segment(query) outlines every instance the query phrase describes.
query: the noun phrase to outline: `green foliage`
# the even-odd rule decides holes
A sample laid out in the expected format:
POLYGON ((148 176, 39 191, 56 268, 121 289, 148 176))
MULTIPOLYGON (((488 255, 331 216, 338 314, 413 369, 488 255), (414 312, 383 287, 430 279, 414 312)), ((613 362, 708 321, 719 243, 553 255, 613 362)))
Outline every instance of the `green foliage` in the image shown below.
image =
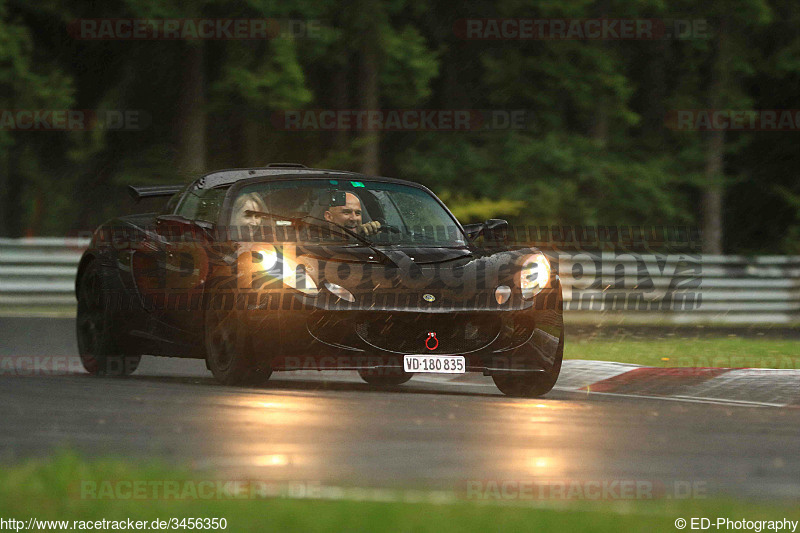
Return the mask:
POLYGON ((404 174, 433 186, 439 185, 449 191, 460 191, 454 197, 455 201, 483 199, 482 206, 489 207, 495 201, 506 199, 521 202, 520 209, 503 210, 502 214, 516 216, 518 222, 529 224, 550 224, 555 222, 577 224, 656 224, 669 219, 674 224, 691 223, 692 215, 688 203, 682 198, 680 187, 690 183, 667 157, 635 157, 630 149, 625 156, 619 151, 605 149, 592 139, 582 135, 547 134, 543 138, 522 131, 493 135, 460 136, 456 133, 435 143, 421 140, 418 146, 408 152, 401 167, 404 174))
MULTIPOLYGON (((0 130, 0 209, 20 224, 0 224, 0 234, 56 234, 93 227, 106 216, 129 209, 121 188, 128 183, 170 183, 190 179, 173 170, 181 152, 186 46, 200 44, 169 41, 78 41, 69 36, 66 25, 78 17, 208 18, 269 18, 307 22, 314 35, 279 36, 268 40, 204 41, 203 76, 195 88, 206 100, 192 112, 204 115, 208 168, 290 160, 333 168, 359 170, 369 139, 362 131, 284 131, 272 124, 272 113, 296 109, 360 108, 365 100, 364 46, 372 47, 378 78, 376 97, 380 108, 524 110, 535 118, 520 128, 459 131, 380 132, 381 174, 419 180, 444 197, 461 219, 472 221, 501 216, 519 224, 699 224, 702 219, 699 198, 707 183, 708 136, 702 132, 671 130, 663 119, 668 110, 709 108, 721 28, 726 27, 726 81, 714 96, 715 106, 734 109, 795 109, 800 81, 800 5, 790 0, 750 0, 666 3, 661 0, 556 2, 548 0, 480 0, 461 15, 441 0, 267 1, 193 0, 189 2, 130 0, 93 6, 74 0, 28 4, 0 0, 0 108, 5 109, 142 109, 153 118, 144 131, 25 132, 0 130), (467 41, 455 36, 453 22, 464 17, 654 18, 708 21, 708 36, 658 41, 503 40, 467 41)), ((797 251, 800 216, 795 200, 800 196, 795 133, 729 132, 725 134, 724 175, 725 205, 726 250, 748 253, 797 251)))
POLYGON ((430 82, 438 73, 438 55, 427 48, 424 38, 416 28, 407 26, 398 31, 388 31, 383 36, 382 47, 385 58, 385 65, 381 72, 381 81, 384 88, 383 93, 386 101, 389 105, 401 107, 413 106, 429 98, 431 94, 430 82))
POLYGON ((600 361, 610 361, 658 367, 686 367, 763 368, 796 369, 799 361, 797 355, 800 351, 800 344, 797 340, 749 339, 735 336, 716 338, 693 338, 694 331, 687 330, 678 337, 663 337, 654 339, 651 333, 648 338, 576 338, 566 345, 564 358, 600 361))
POLYGON ((573 498, 555 502, 534 499, 504 500, 502 484, 481 484, 479 494, 468 494, 464 483, 452 490, 421 490, 311 484, 311 497, 297 496, 296 483, 268 482, 261 490, 259 481, 231 477, 222 473, 194 471, 183 466, 114 457, 89 460, 73 452, 62 451, 49 457, 0 467, 0 512, 5 520, 27 521, 31 517, 41 520, 78 521, 146 521, 191 518, 225 518, 228 531, 326 531, 406 531, 423 532, 474 531, 527 531, 533 523, 541 531, 644 532, 675 532, 674 517, 721 516, 746 516, 748 520, 798 519, 797 507, 792 500, 748 501, 727 498, 660 498, 616 501, 583 499, 581 490, 573 498), (260 496, 268 487, 279 494, 274 497, 260 496), (203 499, 198 497, 209 492, 216 497, 203 499), (192 487, 198 495, 193 499, 192 487), (137 497, 144 492, 147 499, 137 497))
POLYGON ((304 73, 298 61, 294 40, 288 38, 271 40, 267 53, 259 54, 257 59, 240 47, 233 49, 223 69, 221 78, 214 84, 213 90, 220 106, 230 105, 229 98, 237 96, 242 98, 249 107, 256 110, 297 109, 312 101, 312 93, 306 86, 304 73))
POLYGON ((449 191, 445 190, 439 194, 440 199, 446 203, 458 220, 464 223, 481 222, 493 218, 508 216, 516 216, 527 206, 527 202, 523 200, 515 200, 504 198, 495 200, 486 197, 480 198, 466 198, 462 196, 456 195, 449 191))

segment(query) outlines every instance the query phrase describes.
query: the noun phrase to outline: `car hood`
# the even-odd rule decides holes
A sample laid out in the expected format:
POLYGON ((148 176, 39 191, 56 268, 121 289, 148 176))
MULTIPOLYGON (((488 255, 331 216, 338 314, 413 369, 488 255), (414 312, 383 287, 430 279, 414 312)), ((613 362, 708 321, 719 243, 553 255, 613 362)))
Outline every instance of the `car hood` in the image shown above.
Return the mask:
POLYGON ((519 287, 519 271, 526 257, 539 252, 535 247, 489 253, 466 249, 393 247, 377 251, 366 247, 298 247, 295 251, 292 270, 302 265, 317 288, 302 294, 320 308, 342 307, 377 310, 437 311, 501 309, 510 310, 530 307, 533 301, 522 299, 519 287), (355 302, 347 302, 331 295, 326 286, 328 282, 344 288, 353 296, 355 302), (496 289, 502 286, 510 288, 513 295, 508 302, 499 305, 495 297, 496 289))
POLYGON ((380 247, 370 248, 366 246, 359 245, 355 246, 311 246, 297 247, 309 255, 325 261, 356 263, 392 263, 399 265, 410 261, 417 265, 435 264, 472 258, 476 254, 466 248, 432 247, 380 247))

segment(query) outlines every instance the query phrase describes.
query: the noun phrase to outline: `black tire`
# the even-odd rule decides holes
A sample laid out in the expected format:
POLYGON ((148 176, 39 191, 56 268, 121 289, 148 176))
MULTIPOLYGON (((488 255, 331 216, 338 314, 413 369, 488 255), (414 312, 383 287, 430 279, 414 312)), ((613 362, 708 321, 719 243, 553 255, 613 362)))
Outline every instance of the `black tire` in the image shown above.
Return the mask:
POLYGON ((208 309, 205 314, 205 334, 206 364, 214 376, 220 383, 228 385, 256 385, 266 382, 272 374, 271 368, 263 362, 259 364, 253 352, 251 339, 241 317, 236 311, 226 310, 216 310, 208 309))
POLYGON ((551 369, 546 372, 533 372, 527 373, 499 372, 492 375, 493 380, 498 389, 507 396, 516 397, 532 398, 541 396, 551 391, 557 381, 563 361, 564 338, 562 333, 556 352, 556 359, 551 369))
POLYGON ((396 386, 407 382, 413 377, 414 373, 407 373, 399 369, 377 369, 359 370, 358 372, 361 378, 368 384, 378 386, 396 386))
POLYGON ((119 341, 119 336, 114 327, 118 317, 114 309, 109 307, 109 302, 113 300, 113 290, 107 278, 111 273, 99 267, 94 261, 85 267, 78 284, 78 302, 76 328, 79 355, 83 366, 90 374, 98 376, 128 376, 136 370, 141 358, 140 354, 127 353, 119 341))

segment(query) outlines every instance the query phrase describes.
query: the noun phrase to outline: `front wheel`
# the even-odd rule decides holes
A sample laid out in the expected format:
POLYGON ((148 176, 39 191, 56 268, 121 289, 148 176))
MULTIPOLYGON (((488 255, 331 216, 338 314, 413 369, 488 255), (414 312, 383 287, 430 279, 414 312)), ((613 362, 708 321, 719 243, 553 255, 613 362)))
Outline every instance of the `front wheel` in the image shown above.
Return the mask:
POLYGON ((84 269, 78 284, 78 304, 76 322, 77 341, 80 359, 84 368, 92 375, 127 376, 136 370, 141 359, 141 355, 126 353, 122 348, 112 326, 115 320, 114 309, 108 305, 113 295, 104 278, 105 273, 93 262, 84 269))
POLYGON ((398 369, 388 369, 382 368, 380 369, 366 369, 357 371, 361 377, 367 384, 378 386, 396 386, 405 383, 411 379, 414 373, 407 373, 398 369))
POLYGON ((541 396, 552 390, 558 378, 562 364, 563 359, 564 339, 562 333, 555 356, 555 360, 551 369, 545 372, 499 372, 492 375, 493 380, 498 389, 507 396, 531 398, 541 396))
POLYGON ((228 385, 253 385, 262 383, 267 381, 271 375, 272 371, 267 365, 258 365, 252 349, 252 343, 242 319, 235 311, 208 310, 205 314, 205 331, 206 365, 219 382, 228 385))

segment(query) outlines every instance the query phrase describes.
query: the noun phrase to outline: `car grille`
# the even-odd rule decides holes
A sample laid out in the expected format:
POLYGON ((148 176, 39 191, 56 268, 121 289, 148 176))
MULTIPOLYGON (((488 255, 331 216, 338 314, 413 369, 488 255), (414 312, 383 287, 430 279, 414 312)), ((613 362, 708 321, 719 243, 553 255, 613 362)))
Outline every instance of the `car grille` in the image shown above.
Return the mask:
POLYGON ((487 346, 496 339, 500 331, 500 320, 496 317, 483 318, 473 317, 455 317, 451 315, 444 318, 421 314, 411 317, 402 317, 392 316, 360 323, 356 327, 356 333, 367 343, 380 349, 397 353, 464 354, 479 350, 487 346), (430 333, 435 333, 438 347, 433 339, 429 339, 430 333), (433 350, 427 348, 436 346, 433 350))

